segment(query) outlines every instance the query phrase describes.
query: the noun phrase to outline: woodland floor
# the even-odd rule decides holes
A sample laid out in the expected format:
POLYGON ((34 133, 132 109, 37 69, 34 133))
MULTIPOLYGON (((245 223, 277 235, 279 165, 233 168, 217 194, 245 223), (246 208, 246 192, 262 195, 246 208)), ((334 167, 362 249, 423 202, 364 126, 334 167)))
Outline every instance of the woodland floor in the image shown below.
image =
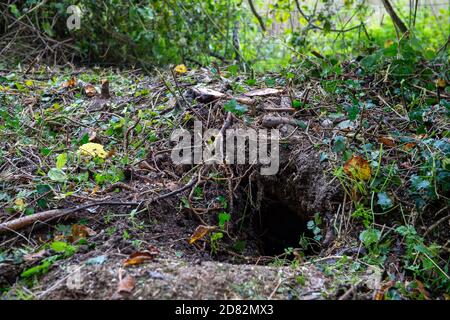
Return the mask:
MULTIPOLYGON (((359 76, 350 62, 339 79, 320 80, 299 70, 257 78, 237 74, 233 69, 218 70, 202 69, 180 74, 165 72, 150 77, 137 70, 48 68, 36 66, 28 70, 1 70, 0 78, 0 285, 3 299, 404 299, 448 299, 449 215, 448 199, 444 191, 448 183, 448 106, 436 100, 436 93, 419 81, 415 82, 419 101, 436 101, 420 114, 426 121, 413 121, 401 97, 395 94, 395 84, 382 75, 359 76), (275 176, 261 176, 258 165, 174 165, 169 156, 174 144, 169 138, 174 128, 193 128, 193 120, 200 120, 206 128, 278 128, 281 132, 279 173, 275 176), (11 227, 11 222, 52 209, 61 209, 53 219, 11 227), (80 154, 79 148, 87 143, 99 143, 106 151, 94 157, 80 154), (435 180, 424 178, 428 169, 433 172, 435 180), (80 208, 69 213, 67 208, 80 208)), ((450 97, 443 91, 439 97, 446 102, 450 97)))

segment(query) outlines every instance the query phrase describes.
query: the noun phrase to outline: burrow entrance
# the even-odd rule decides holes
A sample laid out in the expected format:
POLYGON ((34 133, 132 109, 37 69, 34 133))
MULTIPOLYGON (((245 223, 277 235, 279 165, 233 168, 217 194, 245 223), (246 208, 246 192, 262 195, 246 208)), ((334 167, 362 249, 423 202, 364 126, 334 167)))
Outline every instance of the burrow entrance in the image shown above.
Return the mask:
MULTIPOLYGON (((310 238, 311 234, 307 227, 307 222, 305 218, 299 215, 297 211, 292 209, 286 201, 271 197, 267 197, 262 200, 261 208, 254 218, 253 226, 259 235, 260 243, 260 250, 263 255, 268 256, 276 256, 284 253, 286 248, 299 248, 301 238, 304 237, 310 238)), ((307 254, 311 252, 304 252, 307 254)))
MULTIPOLYGON (((320 244, 313 240, 314 236, 313 232, 308 227, 308 222, 314 219, 314 215, 304 209, 299 202, 292 198, 286 197, 282 194, 273 191, 273 189, 279 190, 277 184, 271 184, 270 187, 266 186, 259 186, 259 190, 254 190, 252 197, 253 203, 258 196, 259 198, 259 204, 246 213, 247 220, 245 229, 249 239, 252 243, 253 252, 248 252, 253 255, 272 257, 279 256, 285 254, 288 248, 300 249, 301 253, 307 256, 316 255, 320 250, 320 244)), ((285 258, 295 258, 291 254, 285 258)), ((241 202, 248 202, 246 198, 241 202)))

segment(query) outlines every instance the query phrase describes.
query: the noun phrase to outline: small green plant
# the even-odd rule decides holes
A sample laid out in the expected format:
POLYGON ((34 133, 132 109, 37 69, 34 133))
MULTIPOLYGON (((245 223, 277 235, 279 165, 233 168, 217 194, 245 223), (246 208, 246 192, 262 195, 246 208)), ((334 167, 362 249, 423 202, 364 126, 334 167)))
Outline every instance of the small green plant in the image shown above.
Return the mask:
POLYGON ((370 227, 372 225, 373 221, 373 214, 372 210, 368 209, 364 205, 360 203, 356 203, 355 205, 356 207, 355 211, 352 213, 352 217, 357 218, 361 218, 364 226, 366 229, 370 227))
POLYGON ((69 258, 71 256, 76 252, 76 247, 61 241, 55 241, 45 246, 47 246, 56 254, 49 257, 41 261, 41 263, 25 270, 21 274, 21 278, 29 278, 47 273, 51 266, 58 260, 69 258))
POLYGON ((404 237, 406 250, 404 257, 405 268, 411 271, 415 277, 420 278, 431 288, 435 288, 448 291, 450 287, 449 264, 442 261, 444 267, 439 266, 439 253, 440 247, 435 245, 426 246, 424 242, 424 239, 418 234, 412 225, 396 227, 396 232, 400 235, 404 237))
POLYGON ((320 213, 316 213, 314 216, 314 220, 311 220, 307 222, 307 228, 312 232, 314 236, 314 240, 318 241, 322 240, 322 236, 320 226, 322 224, 322 220, 320 216, 320 213))
POLYGON ((219 247, 219 239, 220 241, 223 237, 223 233, 221 232, 215 232, 211 234, 210 239, 211 253, 213 254, 217 254, 219 247))
POLYGON ((124 240, 130 240, 131 238, 131 236, 127 230, 124 230, 122 234, 123 241, 124 240))

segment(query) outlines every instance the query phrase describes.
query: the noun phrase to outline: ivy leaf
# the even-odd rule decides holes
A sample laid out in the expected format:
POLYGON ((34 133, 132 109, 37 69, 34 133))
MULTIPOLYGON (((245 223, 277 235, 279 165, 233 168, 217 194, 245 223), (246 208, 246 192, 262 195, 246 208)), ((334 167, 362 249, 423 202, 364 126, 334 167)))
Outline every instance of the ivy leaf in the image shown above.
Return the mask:
POLYGON ((360 110, 358 106, 356 105, 351 105, 353 106, 348 106, 347 105, 346 110, 348 114, 348 119, 353 121, 357 119, 357 117, 360 112, 360 110))
POLYGON ((63 182, 66 181, 67 178, 65 173, 60 169, 56 168, 51 168, 47 174, 49 178, 53 181, 59 182, 63 182))
POLYGON ((373 229, 367 229, 360 233, 359 239, 363 242, 363 244, 367 247, 368 247, 376 243, 380 240, 381 236, 381 232, 379 230, 373 229))
POLYGON ((233 99, 224 104, 224 110, 228 112, 231 112, 238 115, 241 115, 248 111, 248 108, 245 106, 239 105, 235 99, 233 99))
POLYGON ((337 153, 338 152, 342 152, 344 151, 346 146, 345 145, 345 138, 342 136, 338 136, 334 138, 334 142, 333 151, 337 153))
POLYGON ((378 200, 377 204, 381 206, 383 209, 384 210, 391 208, 393 205, 392 201, 386 192, 381 192, 377 194, 378 198, 378 200))
POLYGON ((411 179, 411 183, 413 188, 416 190, 424 190, 429 188, 430 186, 430 182, 427 180, 420 178, 422 177, 417 176, 413 176, 411 179))

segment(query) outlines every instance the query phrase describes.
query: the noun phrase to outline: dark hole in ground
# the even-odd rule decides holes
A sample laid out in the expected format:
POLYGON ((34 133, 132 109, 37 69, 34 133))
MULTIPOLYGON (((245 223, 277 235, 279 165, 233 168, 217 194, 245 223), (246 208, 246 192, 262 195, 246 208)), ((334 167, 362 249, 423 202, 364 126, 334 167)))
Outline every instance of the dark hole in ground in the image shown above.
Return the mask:
MULTIPOLYGON (((295 211, 286 203, 279 199, 265 198, 262 202, 260 212, 254 216, 254 227, 259 235, 261 243, 261 254, 268 256, 276 256, 284 253, 286 248, 300 248, 300 241, 301 237, 311 237, 311 233, 307 228, 307 222, 304 216, 295 211)), ((309 248, 304 254, 308 255, 311 254, 309 248)))

